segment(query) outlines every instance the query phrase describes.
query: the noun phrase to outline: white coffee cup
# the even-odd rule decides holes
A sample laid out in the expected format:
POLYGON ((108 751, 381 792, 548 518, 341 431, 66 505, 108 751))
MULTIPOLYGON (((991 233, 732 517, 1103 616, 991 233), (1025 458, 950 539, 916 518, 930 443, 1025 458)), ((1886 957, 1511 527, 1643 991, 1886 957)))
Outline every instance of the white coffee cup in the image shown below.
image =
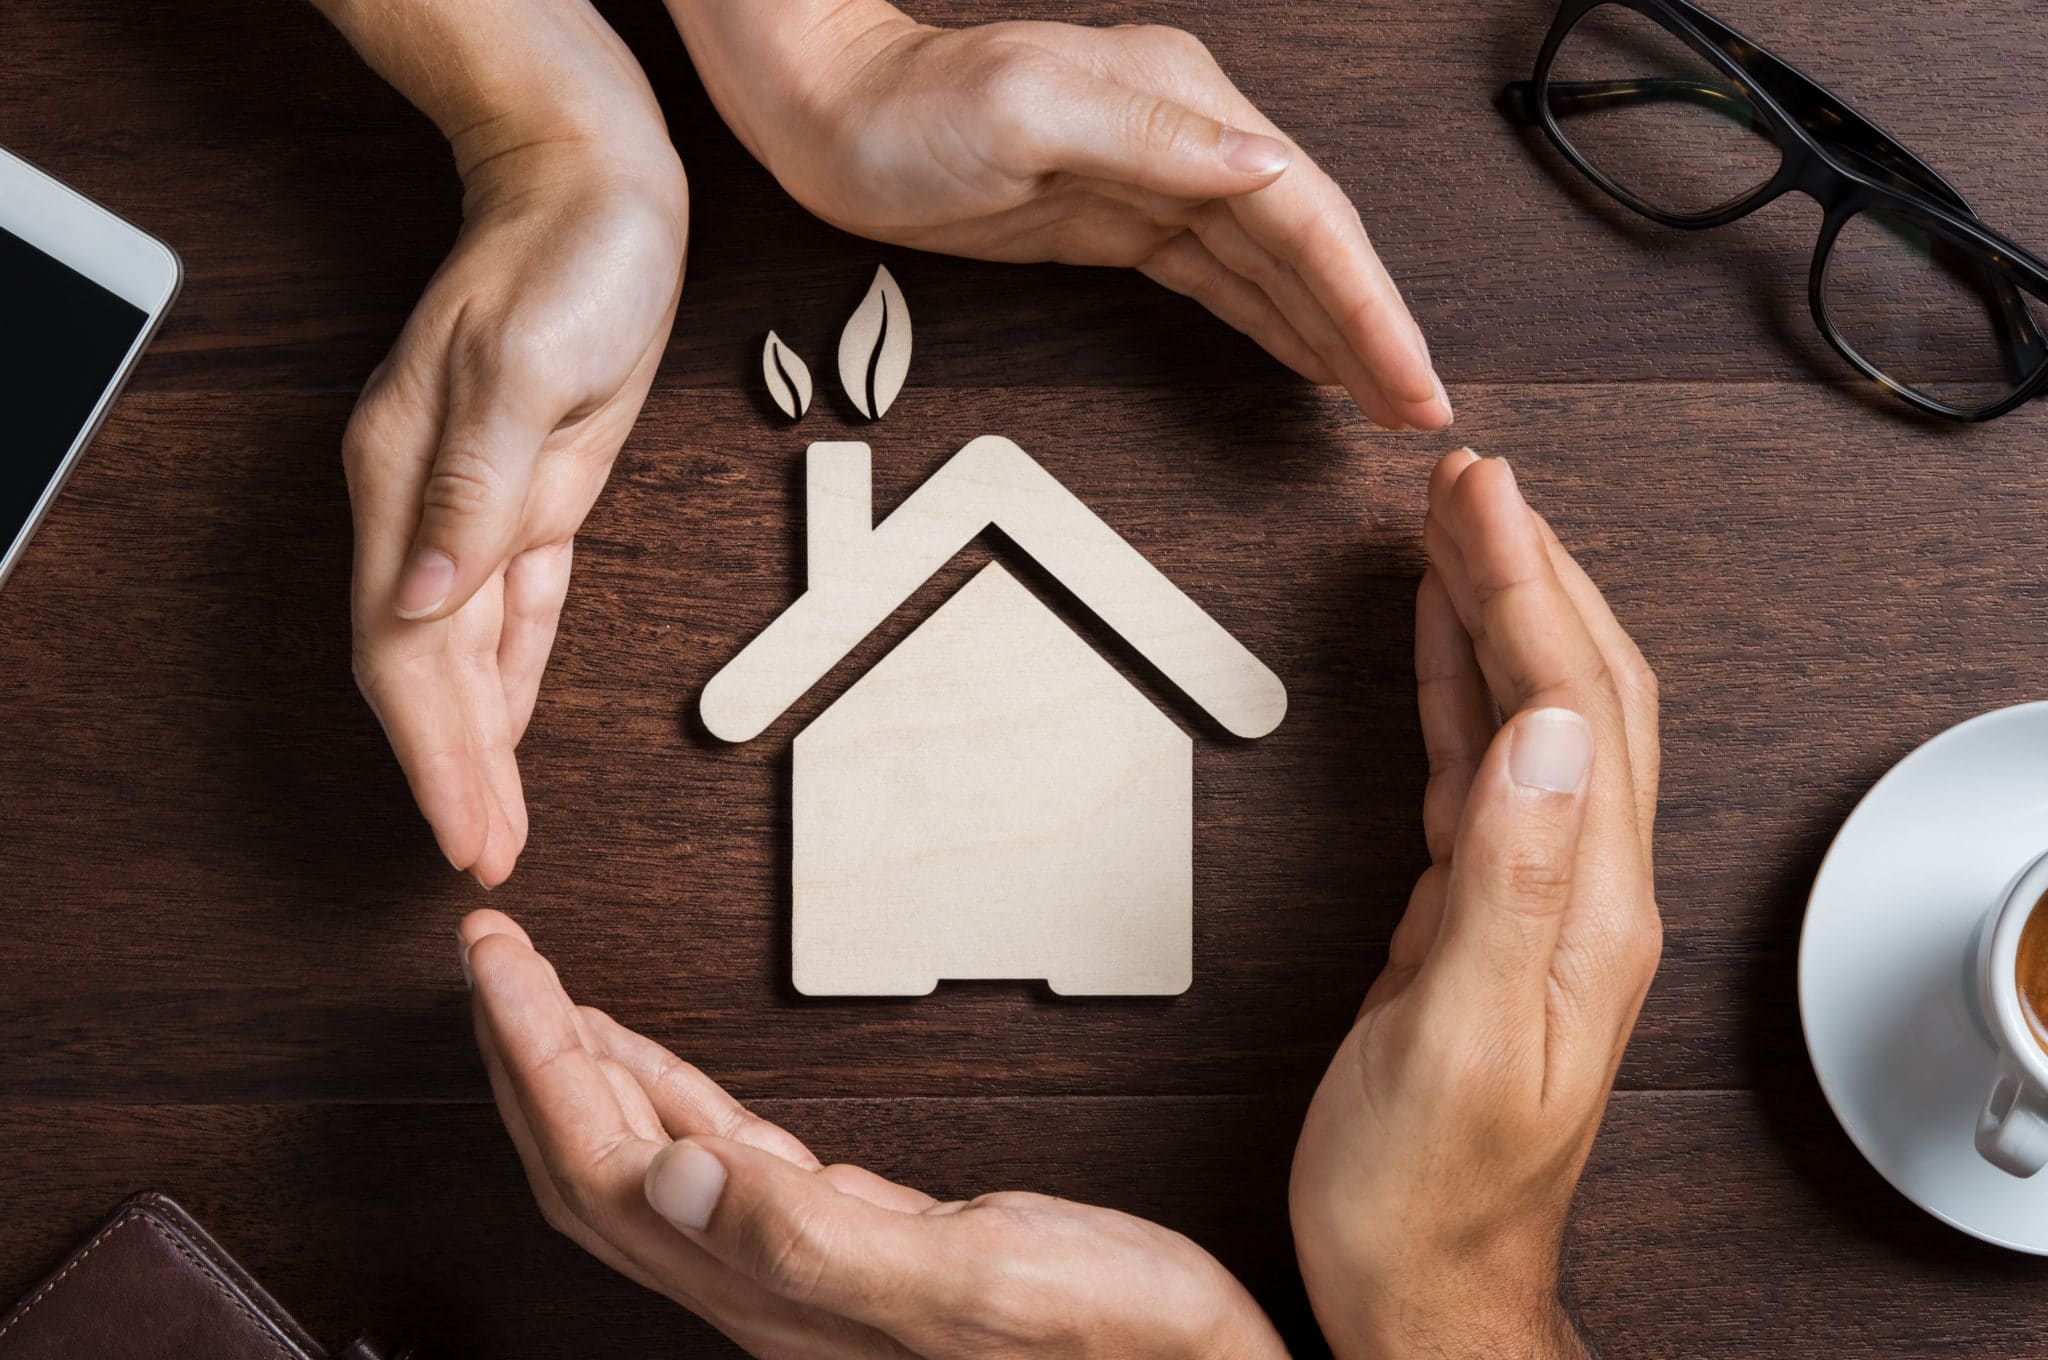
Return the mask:
POLYGON ((2048 889, 2048 853, 2025 866, 2012 880, 1981 926, 1977 963, 1977 990, 1980 1013, 1999 1054, 1998 1077, 1977 1123, 1975 1142, 1979 1153, 1993 1165, 2017 1177, 2030 1177, 2048 1163, 2048 1052, 2037 1039, 2023 1011, 2016 975, 2021 932, 2048 889))

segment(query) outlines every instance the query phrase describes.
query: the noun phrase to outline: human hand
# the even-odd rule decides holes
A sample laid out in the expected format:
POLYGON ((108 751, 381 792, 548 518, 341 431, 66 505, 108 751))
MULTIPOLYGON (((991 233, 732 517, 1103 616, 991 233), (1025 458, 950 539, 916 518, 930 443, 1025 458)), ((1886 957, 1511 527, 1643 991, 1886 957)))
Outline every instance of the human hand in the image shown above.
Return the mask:
POLYGON ((873 239, 974 258, 1132 267, 1196 300, 1315 383, 1341 382, 1368 415, 1387 428, 1443 428, 1452 414, 1424 342, 1345 193, 1241 94, 1199 41, 1176 28, 1013 22, 950 30, 919 25, 882 0, 824 0, 769 6, 667 0, 715 103, 738 136, 799 202, 834 225, 873 239))
POLYGON ((1659 764, 1655 678, 1592 584, 1521 496, 1507 464, 1460 451, 1441 462, 1432 480, 1425 540, 1431 563, 1417 598, 1418 700, 1431 769, 1423 817, 1431 859, 1391 940, 1389 959, 1316 1093, 1296 1152, 1289 1201, 1299 1260, 1319 1321, 1338 1356, 1583 1356, 1557 1294, 1565 1216, 1660 949, 1651 847, 1659 764))
POLYGON ((529 825, 514 752, 532 713, 568 587, 573 540, 641 408, 674 320, 687 238, 687 197, 681 169, 639 68, 587 6, 545 0, 521 15, 480 14, 458 25, 471 0, 432 0, 399 14, 386 5, 326 0, 352 40, 448 130, 465 183, 464 222, 454 248, 361 397, 343 441, 356 536, 352 607, 356 680, 387 734, 445 857, 489 887, 506 879, 524 845, 529 825), (489 50, 458 61, 473 33, 491 34, 489 50), (420 69, 433 56, 448 69, 420 69))
POLYGON ((479 1043, 503 1119, 546 1221, 613 1269, 696 1313, 757 1356, 783 1357, 1190 1357, 1283 1360, 1286 1351, 1253 1299, 1214 1259, 1185 1237, 1129 1215, 1035 1194, 1001 1193, 949 1204, 855 1166, 825 1166, 789 1132, 752 1115, 696 1068, 594 1009, 574 1005, 521 928, 499 912, 478 911, 459 927, 479 1043))

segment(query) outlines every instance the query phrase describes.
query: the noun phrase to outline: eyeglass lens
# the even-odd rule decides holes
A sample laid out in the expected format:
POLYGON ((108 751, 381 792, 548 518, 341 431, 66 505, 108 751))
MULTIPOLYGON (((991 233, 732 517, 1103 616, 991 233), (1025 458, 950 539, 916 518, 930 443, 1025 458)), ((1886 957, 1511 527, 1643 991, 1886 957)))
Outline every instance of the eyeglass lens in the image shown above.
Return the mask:
POLYGON ((1676 216, 1701 216, 1748 195, 1775 175, 1783 156, 1751 103, 1724 74, 1677 35, 1637 10, 1609 2, 1589 9, 1565 36, 1551 64, 1545 99, 1558 131, 1586 163, 1645 206, 1676 216))
POLYGON ((1976 413, 2004 401, 2048 362, 2048 304, 2016 287, 1986 263, 1982 248, 1906 211, 1872 207, 1846 222, 1825 260, 1822 294, 1827 315, 1843 343, 1890 380, 1965 413, 1976 413))

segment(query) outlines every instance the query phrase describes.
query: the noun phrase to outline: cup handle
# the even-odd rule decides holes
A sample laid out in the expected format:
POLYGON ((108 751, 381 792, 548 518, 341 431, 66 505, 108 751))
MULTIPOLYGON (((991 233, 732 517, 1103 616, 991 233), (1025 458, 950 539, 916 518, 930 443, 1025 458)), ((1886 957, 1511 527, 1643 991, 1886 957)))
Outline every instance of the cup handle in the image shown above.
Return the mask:
POLYGON ((1991 1164, 2016 1177, 2030 1177, 2048 1164, 2048 1098, 2029 1086, 2020 1072, 2010 1065, 2004 1066, 1977 1123, 1975 1140, 1978 1151, 1991 1164))

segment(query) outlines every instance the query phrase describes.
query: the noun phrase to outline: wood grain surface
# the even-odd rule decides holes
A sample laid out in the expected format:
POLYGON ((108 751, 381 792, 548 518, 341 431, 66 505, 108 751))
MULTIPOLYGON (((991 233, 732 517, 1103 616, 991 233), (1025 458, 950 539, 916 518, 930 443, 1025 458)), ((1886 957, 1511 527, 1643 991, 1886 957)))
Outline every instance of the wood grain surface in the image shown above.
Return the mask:
MULTIPOLYGON (((1896 1197, 1856 1156, 1815 1089, 1798 1029, 1792 963, 1806 889, 1835 827, 1874 777, 1921 740, 1972 713, 2037 696, 2048 600, 2037 544, 2045 410, 1964 431, 1909 419, 1855 381, 1811 329, 1803 287, 1817 214, 1799 199, 1712 234, 1642 224, 1559 173, 1558 158, 1491 107, 1500 84, 1527 74, 1548 6, 1265 0, 1209 5, 1042 1, 1037 16, 1184 24, 1349 188, 1430 338, 1460 413, 1452 436, 1376 435, 1336 393, 1309 390, 1190 305, 1123 274, 982 265, 877 248, 809 220, 718 125, 657 5, 607 6, 651 70, 693 179, 692 277, 660 381, 585 534, 555 662, 522 755, 535 830, 518 875, 488 900, 525 921, 576 993, 676 1047, 819 1148, 946 1195, 1031 1187, 1114 1205, 1189 1231, 1246 1278, 1303 1354, 1318 1350, 1285 1237, 1285 1164, 1306 1098, 1372 975, 1423 855, 1409 645, 1425 470, 1456 441, 1508 456, 1659 669, 1667 702, 1659 877, 1667 950, 1580 1198, 1570 1276, 1588 1323, 1610 1356, 2021 1354, 2048 1321, 2040 1264, 1977 1246, 1896 1197), (1019 441, 1284 678, 1289 719, 1258 743, 1219 734, 1076 610, 1068 617, 1197 739, 1195 986, 1170 1001, 1069 1001, 1016 985, 953 985, 917 1002, 809 1002, 788 986, 788 739, 883 651, 1006 544, 977 543, 757 742, 721 745, 693 717, 701 685, 802 588, 801 447, 816 438, 872 442, 878 511, 890 508, 968 438, 996 431, 1019 441), (919 325, 910 383, 879 426, 857 426, 830 390, 795 431, 767 419, 758 354, 771 326, 818 371, 881 259, 900 281, 919 325)), ((352 398, 453 236, 459 195, 437 138, 302 5, 14 0, 0 72, 0 141, 172 241, 190 274, 171 322, 0 601, 0 1296, 21 1290, 125 1192, 168 1189, 330 1341, 358 1327, 422 1337, 438 1355, 729 1355, 711 1331, 583 1258, 534 1213, 474 1058, 452 927, 484 895, 441 862, 348 672, 348 514, 336 447, 352 398)), ((2048 246, 2048 6, 1975 0, 1900 9, 1716 0, 1715 11, 1828 83, 1947 173, 1994 226, 2048 246)), ((1018 12, 978 0, 919 11, 959 22, 1018 12)))

